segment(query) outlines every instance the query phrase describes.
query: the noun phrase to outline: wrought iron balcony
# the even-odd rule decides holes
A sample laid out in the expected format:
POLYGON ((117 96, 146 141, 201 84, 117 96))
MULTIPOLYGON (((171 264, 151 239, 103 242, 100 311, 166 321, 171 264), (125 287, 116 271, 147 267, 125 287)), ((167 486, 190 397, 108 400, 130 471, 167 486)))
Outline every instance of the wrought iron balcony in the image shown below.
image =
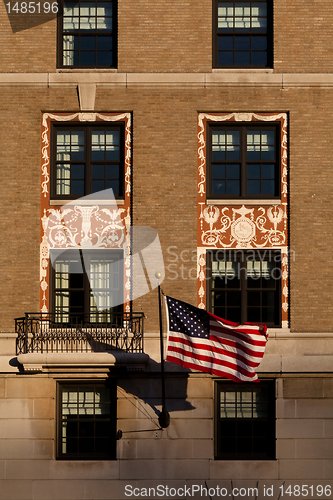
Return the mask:
POLYGON ((143 353, 143 313, 114 313, 111 320, 94 322, 88 317, 72 317, 67 321, 59 321, 55 315, 42 313, 25 313, 25 317, 15 318, 15 330, 17 334, 16 349, 17 354, 35 353, 80 352, 95 352, 117 350, 129 353, 143 353))

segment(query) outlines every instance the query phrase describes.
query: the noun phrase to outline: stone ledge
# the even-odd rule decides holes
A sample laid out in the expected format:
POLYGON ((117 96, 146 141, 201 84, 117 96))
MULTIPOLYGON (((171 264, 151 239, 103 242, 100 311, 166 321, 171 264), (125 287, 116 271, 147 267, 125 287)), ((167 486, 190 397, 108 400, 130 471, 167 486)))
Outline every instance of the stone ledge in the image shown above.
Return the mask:
POLYGON ((143 370, 149 361, 149 355, 142 353, 105 352, 101 353, 90 352, 88 353, 33 353, 21 354, 17 356, 17 360, 23 367, 25 371, 42 372, 50 368, 63 367, 80 368, 88 367, 90 368, 94 366, 98 367, 125 366, 131 369, 143 370))

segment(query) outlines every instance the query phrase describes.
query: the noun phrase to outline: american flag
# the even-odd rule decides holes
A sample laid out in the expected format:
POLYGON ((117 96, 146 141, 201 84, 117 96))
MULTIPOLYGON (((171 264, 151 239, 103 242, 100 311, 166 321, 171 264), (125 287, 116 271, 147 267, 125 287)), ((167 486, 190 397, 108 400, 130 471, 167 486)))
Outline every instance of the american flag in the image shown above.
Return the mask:
POLYGON ((254 382, 259 380, 255 371, 263 357, 268 336, 266 325, 249 323, 241 325, 222 319, 204 310, 195 307, 187 303, 165 296, 166 303, 168 326, 167 360, 185 367, 230 379, 236 382, 247 381, 254 382))

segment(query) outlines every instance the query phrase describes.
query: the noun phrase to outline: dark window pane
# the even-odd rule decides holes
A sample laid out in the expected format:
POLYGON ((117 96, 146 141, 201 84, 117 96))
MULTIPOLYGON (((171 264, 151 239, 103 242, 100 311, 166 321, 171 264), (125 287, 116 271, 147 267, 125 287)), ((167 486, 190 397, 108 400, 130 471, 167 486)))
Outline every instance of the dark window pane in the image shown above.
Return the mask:
POLYGON ((252 439, 250 438, 242 438, 237 441, 237 452, 240 453, 251 453, 252 451, 252 439))
POLYGON ((214 306, 217 307, 224 307, 225 305, 225 292, 220 293, 214 292, 213 298, 214 300, 214 306))
POLYGON ((249 51, 250 49, 250 36, 236 36, 235 39, 235 49, 238 50, 244 50, 249 51))
POLYGON ((232 36, 225 36, 221 37, 222 36, 218 37, 218 50, 231 51, 234 49, 234 37, 232 36))
POLYGON ((94 51, 92 52, 84 51, 80 51, 80 65, 85 66, 94 66, 96 63, 96 55, 94 51))
POLYGON ((268 308, 263 308, 262 319, 263 322, 266 323, 275 323, 278 321, 275 321, 275 309, 270 307, 268 308))
POLYGON ((269 195, 274 195, 275 193, 275 181, 273 180, 263 180, 262 183, 262 194, 269 195))
POLYGON ((220 51, 218 53, 218 65, 221 66, 232 66, 234 63, 234 54, 233 52, 225 51, 224 52, 220 51))
POLYGON ((228 180, 226 194, 231 195, 235 195, 239 196, 240 194, 240 181, 228 180))
POLYGON ((97 422, 95 426, 95 435, 99 437, 106 437, 109 435, 110 429, 110 422, 108 421, 105 421, 101 422, 97 422))
POLYGON ((250 322, 260 322, 261 320, 260 312, 260 308, 248 308, 248 316, 247 320, 250 322))
POLYGON ((110 51, 105 51, 101 52, 97 52, 97 66, 112 66, 112 52, 110 51))
POLYGON ((106 189, 110 189, 110 187, 113 191, 114 195, 118 195, 120 194, 119 185, 120 187, 119 181, 113 180, 106 180, 106 189))
POLYGON ((268 146, 263 146, 262 149, 262 160, 265 161, 274 161, 275 157, 275 147, 272 145, 268 146))
POLYGON ((67 439, 66 440, 66 452, 70 454, 73 453, 77 453, 78 451, 78 439, 73 439, 69 438, 67 439))
POLYGON ((256 181, 252 180, 248 180, 247 183, 247 194, 252 195, 254 195, 261 194, 260 185, 260 180, 256 181))
POLYGON ((263 306, 274 306, 275 304, 275 292, 263 292, 262 303, 263 301, 263 306))
POLYGON ((225 194, 225 181, 213 181, 212 186, 212 194, 220 195, 225 194))
POLYGON ((92 193, 93 193, 104 190, 105 188, 105 181, 103 180, 92 180, 92 193))
POLYGON ((72 143, 71 152, 71 161, 83 161, 84 159, 84 146, 79 146, 75 144, 74 146, 72 143))
POLYGON ((267 37, 265 36, 259 36, 253 35, 252 38, 252 50, 257 51, 266 51, 267 49, 267 37))
POLYGON ((84 181, 80 181, 76 180, 71 182, 71 194, 78 195, 83 195, 84 193, 84 181))
POLYGON ((235 52, 235 66, 250 66, 250 52, 240 51, 239 52, 235 52))
POLYGON ((256 453, 266 453, 267 449, 267 440, 264 438, 258 438, 253 440, 253 452, 256 453))
POLYGON ((84 309, 84 291, 71 291, 70 294, 70 307, 74 307, 76 309, 80 309, 81 312, 81 309, 83 313, 84 309))
POLYGON ((236 161, 240 159, 240 147, 238 146, 227 146, 227 160, 230 161, 236 161))
POLYGON ((95 452, 98 453, 107 453, 110 446, 109 439, 96 439, 95 442, 95 452))
POLYGON ((112 49, 112 36, 97 36, 97 50, 108 50, 108 51, 112 49))
POLYGON ((72 165, 71 170, 71 175, 72 179, 84 179, 84 165, 80 164, 75 164, 77 165, 72 165))
POLYGON ((224 421, 224 418, 221 422, 220 428, 221 436, 234 437, 236 436, 236 421, 228 421, 226 418, 224 421))
POLYGON ((105 175, 105 169, 104 165, 92 165, 92 179, 104 179, 105 175))
POLYGON ((260 179, 260 165, 258 164, 248 164, 247 167, 247 178, 250 179, 260 179))
POLYGON ((90 453, 94 453, 94 439, 92 438, 81 438, 79 441, 79 449, 80 453, 84 454, 85 453, 89 454, 90 453))
POLYGON ((72 421, 68 420, 67 423, 64 423, 64 431, 66 436, 69 437, 77 437, 78 435, 78 422, 76 421, 72 421))
POLYGON ((249 292, 248 295, 248 306, 260 306, 260 292, 249 292))
POLYGON ((80 39, 80 49, 89 50, 95 50, 96 46, 96 41, 95 36, 81 36, 80 39))
POLYGON ((262 178, 265 179, 274 179, 275 177, 275 165, 273 164, 263 164, 262 167, 262 178))
POLYGON ((259 52, 254 51, 253 53, 252 51, 252 65, 255 66, 267 66, 267 52, 265 51, 259 52))
POLYGON ((221 451, 224 453, 235 453, 236 451, 236 441, 233 439, 227 438, 223 438, 225 439, 222 439, 221 447, 221 451))
POLYGON ((237 422, 237 436, 240 437, 248 437, 252 435, 252 422, 251 420, 243 419, 237 422))
POLYGON ((94 435, 94 422, 92 421, 88 422, 80 421, 79 424, 79 437, 93 437, 94 435))
POLYGON ((107 145, 106 148, 106 160, 109 161, 119 161, 119 146, 112 145, 107 145))
POLYGON ((238 165, 228 164, 227 167, 227 173, 228 185, 229 183, 229 179, 239 179, 240 177, 240 166, 238 165))
POLYGON ((69 275, 69 287, 72 288, 83 288, 83 274, 81 273, 72 273, 70 274, 69 275))
POLYGON ((240 308, 236 308, 232 309, 231 308, 227 308, 227 311, 226 318, 223 318, 236 323, 240 323, 241 319, 241 313, 240 308))
POLYGON ((212 175, 213 179, 224 179, 225 177, 225 165, 216 164, 212 166, 212 175))

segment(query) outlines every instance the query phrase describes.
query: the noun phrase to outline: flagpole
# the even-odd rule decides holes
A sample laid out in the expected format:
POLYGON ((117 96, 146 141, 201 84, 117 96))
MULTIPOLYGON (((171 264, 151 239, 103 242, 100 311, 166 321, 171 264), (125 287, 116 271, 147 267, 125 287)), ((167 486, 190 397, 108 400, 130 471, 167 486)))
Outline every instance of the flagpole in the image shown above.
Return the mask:
POLYGON ((170 416, 166 408, 165 397, 165 384, 164 361, 164 351, 163 340, 162 317, 162 313, 161 294, 160 281, 162 274, 158 272, 154 275, 158 280, 158 285, 159 307, 159 313, 160 335, 160 342, 161 364, 161 371, 162 393, 162 410, 158 418, 159 424, 161 428, 167 428, 170 423, 170 416))

